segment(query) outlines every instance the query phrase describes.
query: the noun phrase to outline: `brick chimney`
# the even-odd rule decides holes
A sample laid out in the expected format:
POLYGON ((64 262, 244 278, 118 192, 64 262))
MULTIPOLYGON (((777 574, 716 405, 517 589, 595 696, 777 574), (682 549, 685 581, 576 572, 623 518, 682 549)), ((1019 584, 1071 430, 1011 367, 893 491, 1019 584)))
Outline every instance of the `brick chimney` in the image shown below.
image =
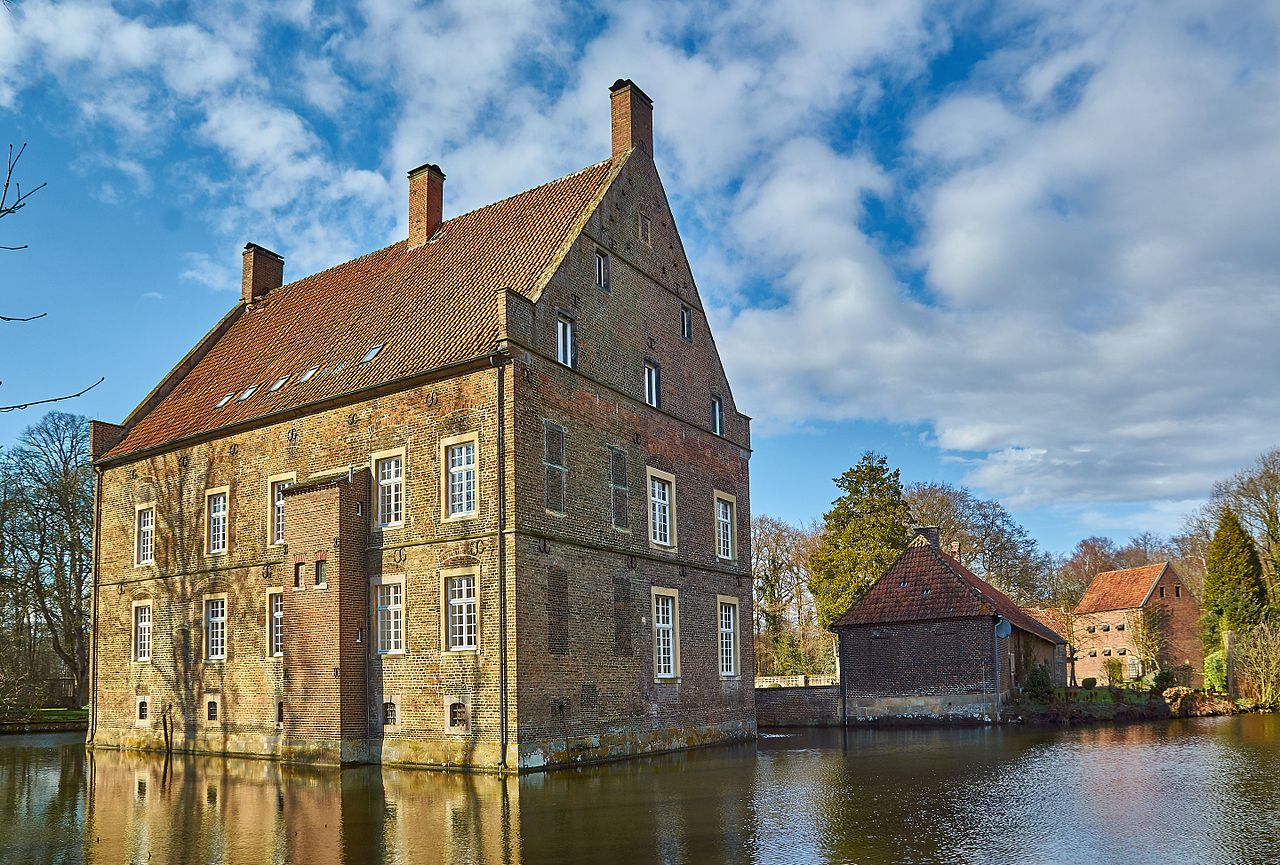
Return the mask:
POLYGON ((916 538, 923 538, 931 546, 935 549, 939 549, 940 543, 939 529, 935 526, 918 526, 913 528, 913 532, 916 538))
POLYGON ((261 300, 271 289, 279 287, 283 284, 283 275, 284 259, 276 253, 253 243, 246 243, 243 254, 242 289, 242 299, 244 303, 251 304, 261 300))
POLYGON ((653 157, 652 101, 631 79, 618 79, 611 87, 612 154, 615 158, 635 147, 639 147, 653 157))
POLYGON ((409 184, 409 248, 416 248, 425 244, 436 232, 442 224, 444 174, 437 164, 425 164, 408 172, 409 184))

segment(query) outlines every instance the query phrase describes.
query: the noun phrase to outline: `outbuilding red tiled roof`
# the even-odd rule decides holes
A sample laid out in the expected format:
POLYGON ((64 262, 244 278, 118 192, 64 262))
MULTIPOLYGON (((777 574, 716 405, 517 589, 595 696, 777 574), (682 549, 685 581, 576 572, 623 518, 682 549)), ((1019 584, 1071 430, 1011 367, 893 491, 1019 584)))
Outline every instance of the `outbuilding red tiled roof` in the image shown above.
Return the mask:
POLYGON ((109 459, 303 405, 390 382, 483 355, 496 347, 498 290, 507 287, 533 300, 617 173, 624 158, 607 160, 565 177, 444 222, 437 237, 411 250, 407 240, 275 289, 255 305, 233 309, 229 326, 184 376, 154 406, 127 420, 125 437, 104 456, 109 459), (371 362, 360 363, 366 352, 379 343, 384 347, 371 362), (288 381, 274 392, 271 385, 287 375, 288 381), (312 367, 319 368, 306 382, 299 380, 312 367), (230 393, 236 395, 219 409, 218 402, 230 393), (242 401, 239 396, 255 385, 256 389, 242 401))
POLYGON ((1023 611, 1051 630, 1060 635, 1069 634, 1071 630, 1070 622, 1066 614, 1061 610, 1048 607, 1023 607, 1023 611))
POLYGON ((1098 573, 1090 584, 1076 610, 1079 614, 1140 608, 1163 571, 1170 565, 1167 561, 1144 566, 1098 573))
POLYGON ((957 560, 918 537, 894 562, 863 596, 833 623, 833 628, 850 626, 960 618, 998 614, 1008 620, 1013 626, 1054 643, 1066 642, 1057 633, 1029 615, 1003 593, 974 574, 957 560))

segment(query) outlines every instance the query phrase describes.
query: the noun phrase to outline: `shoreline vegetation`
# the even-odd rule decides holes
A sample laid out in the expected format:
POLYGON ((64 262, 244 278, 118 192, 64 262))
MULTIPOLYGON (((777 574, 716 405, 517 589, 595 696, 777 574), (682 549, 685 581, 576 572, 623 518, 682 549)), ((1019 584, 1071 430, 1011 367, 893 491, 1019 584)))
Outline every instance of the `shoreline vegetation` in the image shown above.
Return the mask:
POLYGON ((1266 708, 1235 700, 1225 693, 1196 691, 1177 685, 1166 690, 1162 694, 1130 688, 1062 689, 1048 702, 1034 702, 1023 699, 1012 701, 1007 707, 1009 722, 1041 727, 1070 727, 1112 722, 1124 722, 1217 716, 1272 711, 1266 708))

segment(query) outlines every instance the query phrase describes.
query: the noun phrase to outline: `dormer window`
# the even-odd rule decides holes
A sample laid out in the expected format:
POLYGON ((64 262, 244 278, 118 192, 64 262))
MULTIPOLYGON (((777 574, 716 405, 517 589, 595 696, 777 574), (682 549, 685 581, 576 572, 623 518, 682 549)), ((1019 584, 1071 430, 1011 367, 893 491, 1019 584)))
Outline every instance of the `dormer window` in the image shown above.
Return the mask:
POLYGON ((370 362, 379 354, 383 347, 383 344, 376 344, 368 350, 361 360, 362 365, 363 364, 370 362))
POLYGON ((305 371, 299 380, 300 383, 308 381, 315 376, 320 369, 320 366, 313 366, 305 371))
POLYGON ((219 409, 227 405, 235 396, 234 392, 225 395, 217 404, 215 407, 219 409))
POLYGON ((288 382, 290 375, 283 375, 273 383, 269 389, 269 392, 276 392, 288 382))

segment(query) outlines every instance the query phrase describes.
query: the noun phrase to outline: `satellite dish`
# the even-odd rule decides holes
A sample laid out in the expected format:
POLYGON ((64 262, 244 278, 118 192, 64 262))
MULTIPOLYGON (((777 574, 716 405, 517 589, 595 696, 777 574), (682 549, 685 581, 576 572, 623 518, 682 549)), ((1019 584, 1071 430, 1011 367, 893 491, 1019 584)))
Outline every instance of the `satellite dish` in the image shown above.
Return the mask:
POLYGON ((997 619, 995 626, 995 634, 998 639, 1005 639, 1010 635, 1012 630, 1010 622, 1002 617, 997 619))

